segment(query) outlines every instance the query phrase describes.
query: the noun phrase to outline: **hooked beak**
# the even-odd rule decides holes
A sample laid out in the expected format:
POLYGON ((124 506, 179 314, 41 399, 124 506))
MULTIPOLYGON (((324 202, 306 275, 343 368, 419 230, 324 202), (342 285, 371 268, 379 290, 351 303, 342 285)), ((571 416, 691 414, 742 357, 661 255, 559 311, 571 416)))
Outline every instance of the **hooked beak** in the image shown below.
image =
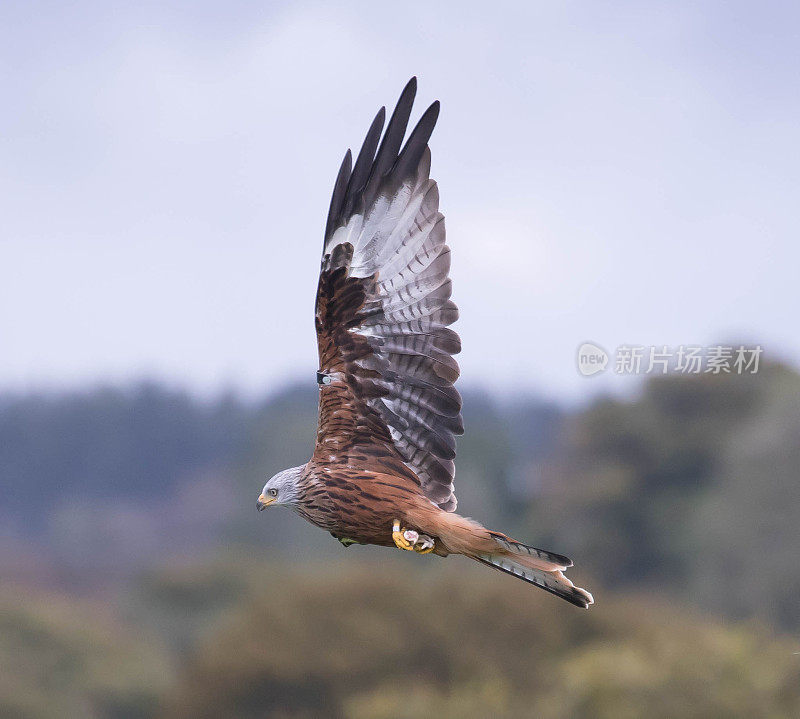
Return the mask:
POLYGON ((258 498, 256 505, 258 511, 262 511, 269 505, 275 502, 276 497, 268 497, 262 493, 258 498))

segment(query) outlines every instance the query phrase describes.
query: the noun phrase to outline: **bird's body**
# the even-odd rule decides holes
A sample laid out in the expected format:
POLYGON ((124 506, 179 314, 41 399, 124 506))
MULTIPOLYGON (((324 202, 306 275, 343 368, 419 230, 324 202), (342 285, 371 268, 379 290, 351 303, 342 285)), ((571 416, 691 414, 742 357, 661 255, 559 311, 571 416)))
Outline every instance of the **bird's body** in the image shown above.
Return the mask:
POLYGON ((457 319, 458 310, 451 300, 450 261, 436 183, 429 178, 430 152, 427 144, 438 115, 438 101, 427 109, 401 150, 416 88, 414 78, 404 90, 383 136, 384 109, 374 119, 354 166, 348 150, 337 177, 329 211, 317 294, 315 318, 319 356, 319 421, 314 453, 306 465, 283 471, 268 481, 259 499, 259 510, 272 503, 285 504, 344 543, 372 544, 441 555, 461 554, 541 587, 584 608, 593 602, 590 593, 575 587, 562 573, 572 562, 565 557, 522 544, 454 513, 455 435, 462 433, 461 398, 454 385, 460 371, 453 355, 460 351, 460 337, 448 327, 457 319))
POLYGON ((339 540, 350 540, 359 544, 372 544, 382 546, 395 546, 390 529, 394 520, 399 518, 404 526, 418 526, 423 533, 428 533, 419 521, 437 509, 421 494, 419 485, 403 473, 392 469, 389 462, 384 471, 362 468, 373 465, 372 461, 361 463, 355 456, 351 463, 317 463, 312 460, 305 468, 300 480, 306 502, 292 509, 315 525, 328 531, 339 540))

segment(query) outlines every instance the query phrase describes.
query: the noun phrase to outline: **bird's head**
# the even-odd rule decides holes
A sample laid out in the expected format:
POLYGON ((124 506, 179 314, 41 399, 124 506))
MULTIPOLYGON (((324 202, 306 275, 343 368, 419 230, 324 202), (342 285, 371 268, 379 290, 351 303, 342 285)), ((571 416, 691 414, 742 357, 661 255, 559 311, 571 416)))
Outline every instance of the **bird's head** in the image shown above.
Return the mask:
POLYGON ((267 481, 256 503, 257 509, 260 511, 271 505, 290 505, 298 501, 299 492, 298 481, 305 466, 302 465, 284 470, 276 474, 267 481))

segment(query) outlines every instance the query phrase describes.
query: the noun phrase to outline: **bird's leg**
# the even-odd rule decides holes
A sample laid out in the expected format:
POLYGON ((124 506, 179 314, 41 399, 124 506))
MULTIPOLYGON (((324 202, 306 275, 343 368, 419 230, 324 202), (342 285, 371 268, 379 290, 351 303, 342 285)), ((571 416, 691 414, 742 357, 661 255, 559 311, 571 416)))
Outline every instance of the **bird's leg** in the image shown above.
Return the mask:
POLYGON ((401 529, 400 521, 396 519, 393 521, 392 536, 393 540, 397 547, 403 550, 411 551, 417 538, 417 533, 413 530, 401 529))
POLYGON ((400 521, 395 519, 393 523, 392 537, 397 547, 401 549, 409 551, 413 550, 421 554, 426 554, 434 550, 434 540, 430 537, 426 535, 420 535, 416 530, 401 528, 400 521))

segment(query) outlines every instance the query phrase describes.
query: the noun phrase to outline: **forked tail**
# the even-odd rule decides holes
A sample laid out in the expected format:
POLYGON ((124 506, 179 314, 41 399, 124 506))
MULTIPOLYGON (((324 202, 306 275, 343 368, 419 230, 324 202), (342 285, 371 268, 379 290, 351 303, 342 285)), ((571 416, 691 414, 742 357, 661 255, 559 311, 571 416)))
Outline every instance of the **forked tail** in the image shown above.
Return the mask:
POLYGON ((489 532, 501 548, 498 552, 477 552, 468 556, 488 566, 521 579, 545 590, 579 607, 588 608, 594 601, 592 595, 587 591, 574 585, 563 572, 574 563, 566 557, 520 543, 496 532, 489 532))
POLYGON ((449 553, 459 553, 493 568, 521 579, 545 590, 579 607, 587 608, 595 601, 589 592, 576 586, 565 576, 564 571, 574 563, 567 557, 530 546, 512 539, 501 533, 488 530, 473 520, 451 513, 441 512, 437 517, 437 535, 449 553))

